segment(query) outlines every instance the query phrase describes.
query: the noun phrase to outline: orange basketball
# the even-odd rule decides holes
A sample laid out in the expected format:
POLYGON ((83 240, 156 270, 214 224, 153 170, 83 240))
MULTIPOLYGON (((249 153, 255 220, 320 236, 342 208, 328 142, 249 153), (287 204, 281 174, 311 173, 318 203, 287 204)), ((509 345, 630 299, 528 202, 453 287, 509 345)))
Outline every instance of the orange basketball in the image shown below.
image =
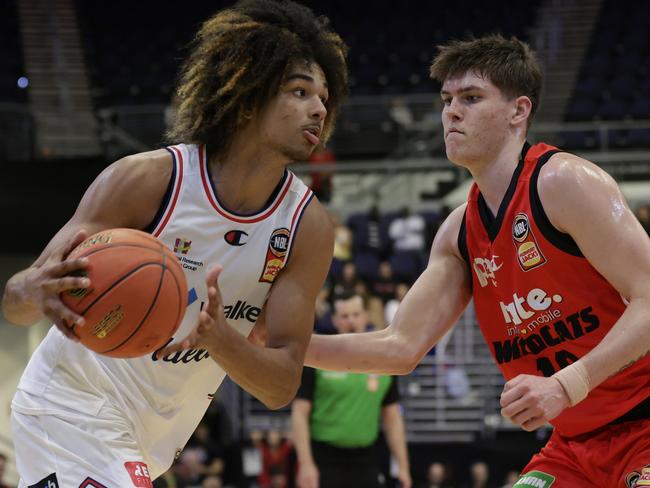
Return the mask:
POLYGON ((92 282, 89 289, 71 290, 62 294, 62 300, 70 308, 84 317, 87 322, 82 327, 74 326, 74 331, 84 345, 95 352, 112 357, 127 358, 142 356, 152 352, 165 345, 178 328, 185 312, 188 294, 185 276, 176 256, 160 241, 151 235, 134 229, 119 228, 106 230, 89 237, 72 251, 70 257, 76 258, 84 256, 89 259, 88 279, 92 282))

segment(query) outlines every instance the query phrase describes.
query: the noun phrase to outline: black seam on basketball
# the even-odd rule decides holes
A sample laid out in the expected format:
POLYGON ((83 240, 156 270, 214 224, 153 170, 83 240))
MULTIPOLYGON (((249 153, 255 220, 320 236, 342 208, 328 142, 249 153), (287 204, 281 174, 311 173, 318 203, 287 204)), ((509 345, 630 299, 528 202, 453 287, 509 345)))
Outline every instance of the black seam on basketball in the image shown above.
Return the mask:
POLYGON ((158 287, 149 307, 146 313, 140 322, 133 330, 130 335, 121 342, 110 349, 104 350, 100 353, 103 354, 108 353, 118 349, 126 343, 137 333, 149 316, 154 307, 157 302, 162 286, 164 278, 165 268, 164 264, 155 263, 161 267, 161 272, 158 287))
POLYGON ((122 276, 111 284, 111 286, 105 290, 88 305, 84 310, 79 313, 84 316, 93 306, 111 290, 131 275, 142 268, 146 266, 151 265, 161 266, 160 262, 151 261, 153 262, 148 262, 142 263, 135 268, 131 269, 128 273, 122 276))

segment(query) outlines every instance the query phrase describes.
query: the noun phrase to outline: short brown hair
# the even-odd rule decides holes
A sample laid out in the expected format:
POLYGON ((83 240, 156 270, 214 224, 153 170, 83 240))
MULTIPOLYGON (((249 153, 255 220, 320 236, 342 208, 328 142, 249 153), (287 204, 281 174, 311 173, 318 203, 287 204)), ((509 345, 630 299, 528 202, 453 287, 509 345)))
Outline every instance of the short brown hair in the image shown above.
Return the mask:
POLYGON ((327 112, 322 138, 325 142, 332 131, 337 114, 348 91, 346 58, 347 48, 340 36, 331 31, 327 17, 316 17, 309 8, 289 0, 241 0, 233 6, 219 12, 204 23, 195 38, 192 51, 183 66, 177 89, 178 112, 173 125, 167 133, 168 141, 210 145, 213 153, 224 154, 236 133, 246 121, 247 113, 258 113, 277 92, 289 65, 294 62, 315 62, 321 67, 327 80, 329 96, 325 105, 327 112))
POLYGON ((529 45, 514 37, 507 39, 500 35, 490 35, 480 38, 460 41, 454 40, 445 45, 438 45, 439 53, 434 57, 430 70, 430 77, 442 83, 449 77, 469 72, 474 72, 488 78, 505 95, 510 98, 521 96, 527 96, 532 102, 531 114, 528 120, 528 127, 539 106, 543 79, 542 70, 534 52, 529 45))

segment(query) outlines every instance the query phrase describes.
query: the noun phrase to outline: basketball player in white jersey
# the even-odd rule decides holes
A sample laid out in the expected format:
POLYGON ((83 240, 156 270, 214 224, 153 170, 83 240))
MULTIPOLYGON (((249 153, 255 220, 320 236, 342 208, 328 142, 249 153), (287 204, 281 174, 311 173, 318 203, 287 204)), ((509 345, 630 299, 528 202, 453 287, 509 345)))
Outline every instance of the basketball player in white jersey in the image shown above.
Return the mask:
POLYGON ((315 300, 327 273, 333 249, 333 234, 326 211, 304 184, 285 167, 293 161, 306 160, 316 146, 327 139, 347 89, 346 47, 338 35, 329 30, 326 19, 316 18, 308 8, 288 1, 248 0, 218 13, 202 26, 180 80, 178 117, 168 136, 181 144, 124 158, 109 166, 90 186, 70 221, 57 233, 34 264, 8 280, 2 304, 6 318, 17 325, 29 325, 47 317, 55 324, 30 360, 12 403, 12 423, 21 487, 147 487, 170 466, 194 430, 226 374, 270 408, 279 408, 292 400, 299 384, 304 355, 312 328, 315 300), (72 248, 89 234, 116 227, 146 229, 167 244, 177 255, 188 279, 189 305, 179 330, 163 350, 139 359, 115 359, 95 354, 78 343, 70 326, 84 326, 84 319, 63 306, 58 294, 70 289, 93 286, 87 278, 70 275, 87 267, 86 259, 65 259, 72 248), (265 343, 247 339, 261 315, 265 320, 265 343))

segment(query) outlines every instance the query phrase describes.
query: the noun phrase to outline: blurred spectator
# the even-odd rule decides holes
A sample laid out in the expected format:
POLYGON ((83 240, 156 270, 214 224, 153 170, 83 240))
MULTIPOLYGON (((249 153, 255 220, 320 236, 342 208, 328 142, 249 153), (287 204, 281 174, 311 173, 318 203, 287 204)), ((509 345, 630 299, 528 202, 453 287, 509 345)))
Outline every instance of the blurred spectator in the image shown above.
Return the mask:
POLYGON ((318 199, 322 202, 327 203, 330 201, 332 192, 332 176, 333 172, 327 171, 328 172, 319 171, 319 165, 328 164, 335 164, 335 156, 332 151, 319 144, 312 153, 308 160, 310 168, 311 183, 310 187, 318 199))
POLYGON ((201 463, 201 476, 215 475, 221 476, 224 470, 223 449, 212 434, 209 426, 204 419, 199 424, 188 442, 186 449, 192 449, 196 451, 201 463))
POLYGON ((475 461, 470 467, 470 480, 464 486, 464 488, 494 488, 494 484, 489 482, 489 468, 487 464, 483 461, 475 461))
POLYGON ((200 449, 192 448, 186 448, 182 453, 177 464, 174 467, 174 473, 177 485, 178 488, 182 488, 199 486, 204 476, 205 466, 202 460, 203 457, 200 449))
POLYGON ((341 277, 334 282, 333 291, 334 296, 348 294, 354 292, 357 285, 361 281, 357 274, 357 272, 355 264, 351 262, 346 262, 342 268, 341 277))
POLYGON ((345 262, 349 261, 352 256, 352 246, 353 236, 352 232, 345 224, 341 222, 338 216, 331 214, 332 222, 334 226, 334 239, 335 237, 333 256, 340 261, 345 262))
POLYGON ((397 97, 391 100, 391 106, 389 111, 389 115, 392 121, 396 124, 398 137, 398 143, 394 155, 398 157, 407 155, 409 151, 409 140, 412 135, 415 123, 414 116, 412 111, 403 98, 397 97))
POLYGON ((4 475, 7 458, 4 454, 0 453, 0 488, 9 488, 9 485, 5 484, 3 480, 4 479, 4 475))
POLYGON ((203 419, 209 427, 211 439, 214 441, 221 451, 224 464, 223 472, 220 476, 225 486, 238 484, 241 474, 241 451, 233 431, 232 423, 228 409, 222 400, 217 395, 209 407, 203 419))
POLYGON ((364 307, 368 315, 368 330, 382 330, 386 325, 384 315, 384 306, 381 300, 370 293, 368 285, 364 281, 358 280, 355 286, 353 292, 361 297, 364 303, 364 307))
POLYGON ((373 280, 370 288, 372 293, 381 300, 384 304, 395 297, 396 283, 390 262, 386 261, 382 261, 379 266, 378 275, 377 279, 373 280))
POLYGON ((427 472, 427 481, 423 488, 452 488, 449 482, 449 478, 446 466, 440 462, 434 462, 429 465, 427 472))
POLYGON ((397 312, 399 305, 406 295, 410 287, 405 283, 400 283, 396 285, 394 297, 385 304, 384 313, 386 325, 392 322, 396 312, 397 312))
POLYGON ((355 241, 355 248, 362 252, 368 252, 374 254, 380 259, 384 260, 388 257, 390 249, 384 232, 382 228, 381 220, 381 216, 377 205, 373 205, 369 211, 367 218, 362 221, 362 225, 366 226, 357 230, 354 237, 355 241))
POLYGON ((346 263, 350 262, 352 255, 352 248, 353 234, 349 227, 348 227, 342 223, 337 215, 330 213, 330 217, 334 228, 334 242, 333 257, 330 269, 330 277, 335 281, 340 279, 342 274, 342 269, 346 263))
POLYGON ((519 478, 519 472, 515 470, 510 470, 506 475, 504 480, 504 484, 499 488, 512 488, 519 478))
POLYGON ((389 235, 392 241, 393 251, 410 251, 423 253, 425 249, 425 232, 426 226, 424 218, 418 214, 412 214, 408 208, 404 207, 397 218, 389 225, 389 235))
POLYGON ((650 235, 650 205, 646 204, 640 204, 636 209, 635 213, 639 221, 645 230, 648 235, 650 235))
POLYGON ((203 481, 201 485, 201 488, 223 488, 223 483, 221 478, 217 476, 207 476, 203 481))
POLYGON ((425 248, 429 250, 440 227, 447 218, 451 212, 451 208, 447 205, 443 205, 438 212, 436 217, 434 221, 430 223, 427 229, 426 236, 426 241, 425 248))
POLYGON ((314 328, 317 333, 326 334, 332 334, 336 332, 331 319, 330 288, 327 282, 321 289, 316 298, 315 311, 315 321, 314 328))
POLYGON ((183 488, 178 482, 176 475, 176 467, 179 461, 175 460, 171 468, 162 475, 154 480, 152 481, 153 488, 183 488))
POLYGON ((262 460, 262 470, 258 477, 258 483, 261 488, 286 488, 291 466, 291 456, 293 449, 291 442, 277 429, 270 429, 264 438, 258 433, 251 433, 251 439, 260 452, 262 460))

